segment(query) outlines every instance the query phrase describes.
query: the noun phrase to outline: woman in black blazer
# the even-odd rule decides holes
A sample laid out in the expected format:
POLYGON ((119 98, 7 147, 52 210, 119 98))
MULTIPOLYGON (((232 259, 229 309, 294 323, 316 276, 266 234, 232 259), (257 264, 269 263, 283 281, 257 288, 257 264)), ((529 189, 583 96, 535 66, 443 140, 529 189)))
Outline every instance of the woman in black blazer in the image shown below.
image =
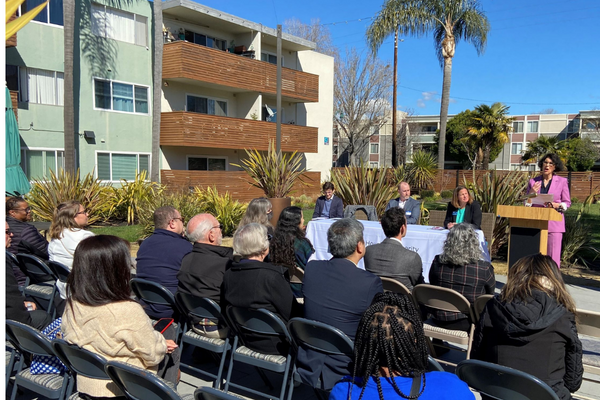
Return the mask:
POLYGON ((445 228, 450 229, 457 223, 468 223, 473 225, 476 229, 481 230, 482 213, 480 204, 474 200, 469 191, 465 186, 459 185, 454 190, 452 200, 448 205, 444 225, 445 228))

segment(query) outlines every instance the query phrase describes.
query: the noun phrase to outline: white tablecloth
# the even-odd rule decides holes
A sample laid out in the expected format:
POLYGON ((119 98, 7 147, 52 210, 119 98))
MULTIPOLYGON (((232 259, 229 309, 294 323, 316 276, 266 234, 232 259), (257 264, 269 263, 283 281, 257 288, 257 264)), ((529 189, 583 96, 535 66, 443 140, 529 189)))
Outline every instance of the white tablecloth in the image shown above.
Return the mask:
MULTIPOLYGON (((418 253, 422 259, 423 267, 423 275, 426 282, 429 282, 428 276, 431 265, 435 256, 442 253, 444 243, 448 234, 449 230, 438 227, 415 225, 408 225, 407 235, 402 240, 404 247, 418 253)), ((318 260, 328 260, 333 256, 328 252, 327 231, 332 223, 337 219, 318 219, 309 221, 307 228, 306 236, 310 241, 315 249, 315 253, 312 258, 318 260)), ((367 246, 382 242, 386 237, 379 221, 366 221, 360 220, 365 229, 363 237, 367 246)), ((486 261, 491 261, 482 230, 475 230, 478 234, 483 256, 486 261)), ((359 264, 360 269, 364 269, 364 263, 362 259, 359 264)))

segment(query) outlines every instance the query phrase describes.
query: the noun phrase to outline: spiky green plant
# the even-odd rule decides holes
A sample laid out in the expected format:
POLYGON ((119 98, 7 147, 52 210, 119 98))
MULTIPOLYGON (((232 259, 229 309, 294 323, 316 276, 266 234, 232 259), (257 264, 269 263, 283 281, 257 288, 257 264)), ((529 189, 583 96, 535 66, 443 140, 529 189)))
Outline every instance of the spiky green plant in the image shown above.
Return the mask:
POLYGON ((397 190, 394 185, 390 185, 387 181, 387 169, 383 168, 368 168, 365 164, 361 162, 360 166, 352 166, 341 169, 335 169, 331 170, 331 178, 336 188, 336 195, 342 199, 345 205, 371 205, 375 206, 378 215, 382 215, 389 200, 396 196, 397 190))
POLYGON ((576 215, 565 215, 565 232, 562 239, 562 248, 561 261, 567 267, 579 264, 580 263, 587 267, 587 260, 582 256, 586 253, 594 253, 594 261, 600 254, 600 250, 592 245, 592 233, 595 228, 582 217, 584 206, 582 203, 579 213, 576 215))
POLYGON ((203 208, 204 212, 212 214, 222 225, 223 236, 232 236, 246 211, 247 205, 232 199, 228 191, 223 194, 219 194, 216 188, 212 187, 208 187, 204 189, 194 188, 194 194, 199 197, 199 201, 203 208))
POLYGON ((437 163, 436 158, 432 153, 422 150, 417 150, 412 155, 412 161, 407 166, 411 180, 411 185, 414 191, 428 188, 432 186, 437 172, 437 163))
POLYGON ((194 216, 200 213, 204 212, 204 207, 199 196, 191 191, 184 191, 172 193, 168 193, 164 191, 154 197, 153 201, 144 203, 139 214, 139 222, 143 227, 143 237, 147 237, 152 234, 155 228, 153 218, 154 210, 163 206, 171 206, 177 209, 186 222, 190 220, 194 216))
MULTIPOLYGON (((525 192, 528 180, 527 176, 517 171, 512 171, 507 174, 497 174, 496 171, 489 171, 484 174, 478 182, 474 178, 472 183, 464 179, 465 186, 469 188, 474 197, 481 205, 482 212, 487 213, 487 212, 496 214, 498 205, 515 205, 525 192)), ((497 218, 490 247, 490 252, 492 256, 497 254, 500 247, 508 243, 508 219, 504 218, 497 218)))
POLYGON ((248 173, 254 182, 252 185, 262 190, 267 198, 285 198, 291 191, 296 181, 306 184, 301 175, 307 170, 301 166, 302 162, 302 156, 296 150, 292 153, 287 153, 277 152, 274 147, 274 143, 271 140, 267 154, 257 150, 245 150, 247 154, 248 158, 242 160, 240 164, 231 164, 241 168, 248 173))
POLYGON ((50 176, 42 179, 33 179, 30 192, 26 195, 26 199, 29 203, 35 218, 44 221, 51 221, 55 210, 58 204, 65 201, 76 200, 80 202, 89 213, 89 223, 90 225, 102 219, 107 209, 105 204, 102 199, 105 192, 110 189, 98 179, 94 178, 93 172, 86 175, 81 179, 79 169, 74 173, 70 173, 60 169, 57 175, 51 169, 50 176))
POLYGON ((147 171, 143 171, 138 174, 136 170, 136 177, 133 181, 121 180, 121 187, 112 187, 110 194, 106 196, 105 200, 108 208, 108 215, 113 218, 122 219, 126 219, 129 225, 133 224, 138 218, 144 204, 152 203, 155 196, 159 195, 164 190, 164 186, 155 182, 151 182, 147 180, 147 171))
POLYGON ((410 168, 409 168, 407 164, 402 164, 392 170, 392 175, 394 183, 397 187, 401 182, 406 182, 413 186, 412 181, 412 172, 410 168))

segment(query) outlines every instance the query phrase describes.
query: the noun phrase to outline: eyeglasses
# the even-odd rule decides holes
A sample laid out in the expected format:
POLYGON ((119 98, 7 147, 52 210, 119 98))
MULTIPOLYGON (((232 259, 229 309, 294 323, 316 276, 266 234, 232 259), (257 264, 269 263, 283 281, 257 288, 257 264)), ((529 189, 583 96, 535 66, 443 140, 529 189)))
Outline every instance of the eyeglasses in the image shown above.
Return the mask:
POLYGON ((178 217, 176 218, 172 218, 172 220, 179 220, 183 223, 181 224, 185 224, 184 220, 185 221, 183 217, 178 217))
POLYGON ((555 166, 555 163, 551 162, 543 162, 543 165, 555 166))
POLYGON ((210 229, 217 229, 217 228, 221 230, 223 230, 223 226, 224 225, 220 224, 216 226, 214 226, 210 229))
POLYGON ((27 213, 31 212, 31 208, 29 207, 22 209, 15 209, 12 211, 23 211, 27 213))

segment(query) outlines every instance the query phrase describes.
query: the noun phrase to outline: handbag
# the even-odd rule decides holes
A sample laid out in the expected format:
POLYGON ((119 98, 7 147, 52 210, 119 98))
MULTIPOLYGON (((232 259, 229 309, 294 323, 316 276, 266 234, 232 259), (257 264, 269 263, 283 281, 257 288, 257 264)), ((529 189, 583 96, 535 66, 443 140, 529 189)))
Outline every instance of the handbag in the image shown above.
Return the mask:
MULTIPOLYGON (((44 356, 34 355, 32 361, 30 369, 31 375, 50 374, 63 374, 67 369, 65 365, 55 356, 44 356)), ((62 318, 59 317, 44 329, 40 332, 51 340, 58 338, 61 338, 61 326, 62 318)))

